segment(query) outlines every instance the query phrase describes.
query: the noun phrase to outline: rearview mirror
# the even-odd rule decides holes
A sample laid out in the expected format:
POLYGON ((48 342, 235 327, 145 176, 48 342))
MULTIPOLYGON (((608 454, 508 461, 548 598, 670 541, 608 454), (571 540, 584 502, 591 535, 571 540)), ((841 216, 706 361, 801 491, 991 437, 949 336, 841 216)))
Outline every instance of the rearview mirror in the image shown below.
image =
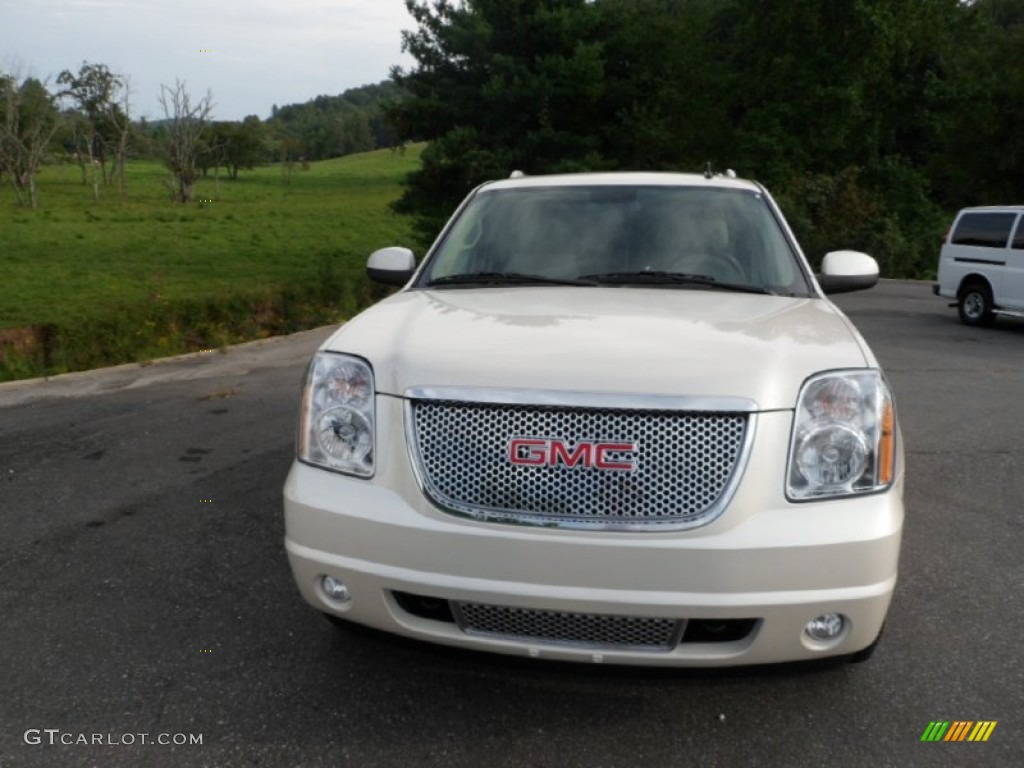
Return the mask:
POLYGON ((875 259, 868 255, 857 251, 842 250, 827 253, 822 262, 821 274, 815 276, 823 291, 827 294, 843 293, 871 288, 879 281, 879 268, 875 259))
POLYGON ((402 247, 387 247, 373 252, 369 258, 367 265, 367 273, 371 280, 388 285, 404 286, 415 272, 416 266, 414 254, 410 249, 402 247))

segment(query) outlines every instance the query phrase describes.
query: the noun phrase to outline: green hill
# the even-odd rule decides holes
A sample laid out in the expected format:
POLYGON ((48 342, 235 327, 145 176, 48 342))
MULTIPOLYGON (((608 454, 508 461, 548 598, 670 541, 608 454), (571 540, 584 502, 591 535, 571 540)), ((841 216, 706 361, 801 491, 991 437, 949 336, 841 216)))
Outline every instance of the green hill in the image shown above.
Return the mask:
POLYGON ((171 203, 162 181, 168 174, 158 163, 138 161, 128 165, 126 199, 121 200, 113 188, 104 189, 96 205, 76 166, 46 166, 39 177, 39 210, 18 209, 10 197, 0 203, 0 380, 69 371, 208 348, 340 320, 351 315, 380 295, 364 278, 365 257, 379 246, 413 243, 411 222, 391 210, 390 203, 400 195, 403 178, 417 166, 422 145, 401 151, 383 150, 305 165, 262 167, 233 181, 200 180, 195 189, 198 202, 187 206, 171 203))

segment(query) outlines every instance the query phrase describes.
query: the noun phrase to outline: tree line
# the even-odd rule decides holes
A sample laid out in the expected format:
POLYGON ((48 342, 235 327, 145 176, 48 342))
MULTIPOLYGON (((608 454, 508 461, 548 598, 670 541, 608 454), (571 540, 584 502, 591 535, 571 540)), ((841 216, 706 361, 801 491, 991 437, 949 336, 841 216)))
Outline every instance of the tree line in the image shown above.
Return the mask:
POLYGON ((388 112, 400 141, 429 140, 421 169, 412 176, 398 208, 417 215, 425 241, 431 238, 459 200, 475 185, 518 169, 528 173, 618 169, 699 171, 707 164, 764 182, 779 200, 812 260, 837 247, 859 248, 877 256, 887 276, 924 276, 934 267, 938 241, 948 223, 948 213, 966 204, 1015 202, 1024 181, 1024 0, 587 0, 405 0, 416 26, 404 34, 404 48, 416 61, 415 67, 393 69, 393 81, 409 95, 388 112))
POLYGON ((170 172, 166 184, 171 200, 191 202, 194 182, 212 172, 218 183, 222 169, 228 181, 237 179, 240 171, 273 162, 281 162, 289 181, 294 165, 393 145, 395 139, 384 113, 385 103, 401 98, 400 88, 389 82, 352 89, 337 96, 320 96, 305 103, 274 107, 267 121, 253 114, 240 121, 215 121, 212 93, 196 98, 183 82, 162 86, 159 95, 164 118, 153 121, 132 118, 131 109, 131 80, 104 64, 83 62, 77 71, 63 70, 52 85, 35 78, 0 72, 0 183, 11 183, 19 205, 37 207, 36 175, 46 162, 73 162, 79 166, 83 185, 90 189, 94 201, 99 202, 103 189, 114 188, 121 197, 126 193, 126 162, 131 158, 160 159, 170 172))
POLYGON ((303 104, 296 104, 279 107, 274 105, 267 124, 274 133, 291 141, 307 160, 321 160, 395 145, 396 139, 385 111, 386 105, 400 101, 404 95, 400 88, 392 82, 386 82, 350 89, 337 96, 321 95, 303 104))

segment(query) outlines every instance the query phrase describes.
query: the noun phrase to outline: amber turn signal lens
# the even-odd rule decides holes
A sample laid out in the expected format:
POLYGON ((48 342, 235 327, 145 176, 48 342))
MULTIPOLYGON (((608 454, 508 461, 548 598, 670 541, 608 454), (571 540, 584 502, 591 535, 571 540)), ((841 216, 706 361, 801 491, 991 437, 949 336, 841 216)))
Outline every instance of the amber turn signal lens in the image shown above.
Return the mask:
POLYGON ((895 445, 894 424, 894 410, 891 402, 885 402, 883 410, 879 446, 878 465, 878 484, 883 485, 888 485, 892 482, 894 474, 895 445))

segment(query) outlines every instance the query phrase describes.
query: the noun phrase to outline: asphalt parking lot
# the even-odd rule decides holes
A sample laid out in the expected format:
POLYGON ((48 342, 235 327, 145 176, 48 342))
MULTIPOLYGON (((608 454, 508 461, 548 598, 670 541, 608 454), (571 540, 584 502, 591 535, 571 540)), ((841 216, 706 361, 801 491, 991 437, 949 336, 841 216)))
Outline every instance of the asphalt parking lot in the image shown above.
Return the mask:
POLYGON ((906 443, 908 472, 902 573, 883 643, 868 664, 701 672, 618 669, 549 664, 455 652, 360 631, 338 631, 300 602, 282 548, 281 489, 291 457, 299 385, 306 360, 326 330, 171 362, 0 388, 0 766, 558 766, 1007 766, 1024 764, 1024 609, 1024 523, 1024 321, 1000 320, 993 329, 967 329, 925 283, 885 282, 870 291, 836 298, 877 353, 894 387, 906 443), (998 723, 987 743, 921 743, 922 732, 934 720, 992 720, 998 723))

